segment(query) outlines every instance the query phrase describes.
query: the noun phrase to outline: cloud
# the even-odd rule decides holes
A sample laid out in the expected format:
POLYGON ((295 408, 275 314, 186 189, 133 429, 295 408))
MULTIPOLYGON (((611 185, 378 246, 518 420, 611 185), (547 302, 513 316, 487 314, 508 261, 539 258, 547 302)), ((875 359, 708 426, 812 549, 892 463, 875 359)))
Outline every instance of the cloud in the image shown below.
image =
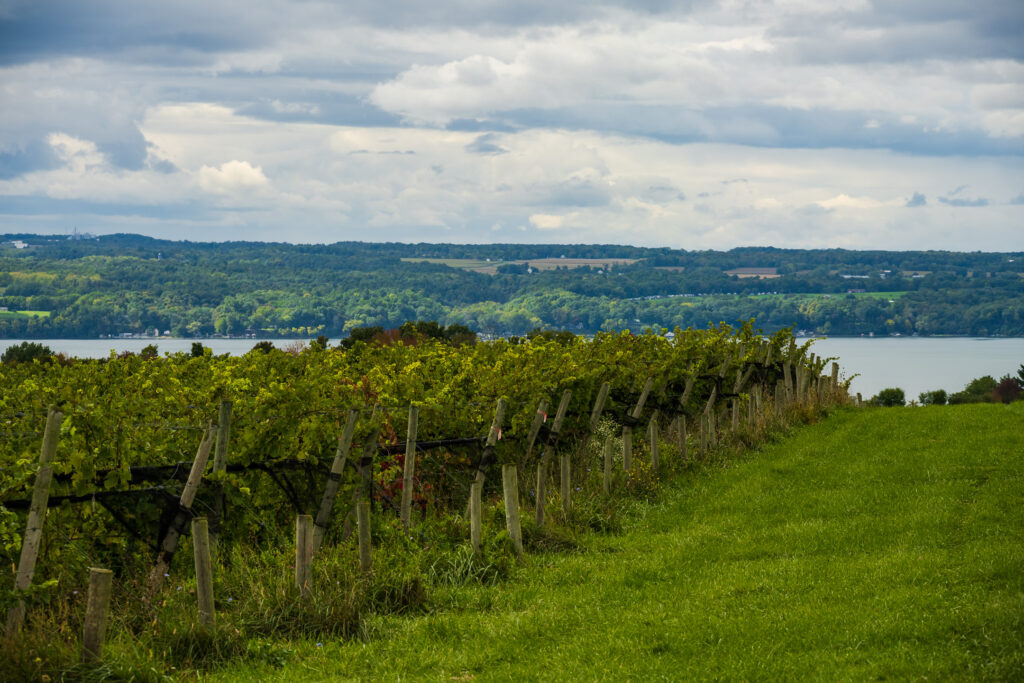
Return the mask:
POLYGON ((198 173, 198 180, 201 187, 205 190, 216 193, 224 194, 264 187, 269 183, 260 166, 253 166, 245 161, 233 160, 222 164, 219 168, 203 165, 198 173))
POLYGON ((488 133, 479 136, 466 146, 466 150, 477 154, 486 155, 505 154, 509 150, 497 144, 499 137, 492 133, 488 133))
POLYGON ((565 217, 551 214, 534 214, 529 217, 529 222, 536 227, 540 229, 547 230, 561 228, 565 221, 565 217))
POLYGON ((1023 192, 1010 199, 1009 203, 1012 205, 1024 205, 1024 192, 1023 192))
POLYGON ((984 207, 989 205, 989 201, 984 198, 969 199, 961 198, 939 197, 938 201, 944 204, 955 207, 984 207))
POLYGON ((905 205, 907 207, 918 207, 927 205, 926 195, 915 191, 909 200, 908 199, 905 205))

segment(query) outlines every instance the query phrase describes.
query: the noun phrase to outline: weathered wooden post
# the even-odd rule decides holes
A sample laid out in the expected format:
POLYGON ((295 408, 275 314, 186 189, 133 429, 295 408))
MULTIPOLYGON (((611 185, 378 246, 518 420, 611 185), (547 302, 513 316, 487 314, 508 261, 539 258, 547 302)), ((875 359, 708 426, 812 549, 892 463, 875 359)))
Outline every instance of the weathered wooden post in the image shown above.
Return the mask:
MULTIPOLYGON (((212 472, 215 475, 226 471, 233 403, 225 400, 221 402, 219 410, 216 441, 214 449, 212 472)), ((215 486, 212 510, 210 517, 210 532, 212 536, 213 543, 216 544, 219 536, 223 518, 225 501, 222 483, 218 481, 215 486)))
MULTIPOLYGON (((36 473, 25 534, 22 545, 14 586, 17 591, 26 591, 31 584, 38 555, 47 507, 52 477, 52 462, 56 451, 63 414, 54 407, 49 407, 39 459, 39 467, 36 473)), ((6 632, 8 638, 12 638, 19 633, 23 625, 25 616, 25 604, 20 598, 7 615, 6 632)))
POLYGON ((732 418, 732 422, 731 427, 734 432, 738 430, 739 424, 739 403, 737 398, 731 398, 732 418))
POLYGON ((368 573, 372 568, 371 545, 371 528, 369 500, 360 500, 357 506, 358 541, 360 569, 363 573, 368 573))
POLYGON ((537 466, 536 481, 536 503, 535 518, 538 526, 543 526, 545 522, 546 492, 547 475, 549 464, 554 455, 556 445, 555 441, 559 434, 572 394, 571 390, 564 390, 554 421, 551 432, 547 441, 543 455, 537 466))
POLYGON ((470 507, 470 530, 471 542, 474 552, 479 553, 482 540, 482 482, 474 482, 471 484, 470 507))
POLYGON ((605 406, 610 389, 610 384, 607 382, 603 382, 600 388, 592 410, 588 427, 588 431, 584 439, 583 445, 586 446, 591 436, 596 430, 605 406))
POLYGON ((341 435, 325 488, 314 524, 313 537, 313 553, 318 552, 329 524, 331 513, 341 484, 341 480, 351 447, 355 428, 359 414, 359 410, 349 410, 345 427, 341 435))
POLYGON ((522 558, 523 548, 519 507, 519 500, 517 476, 517 470, 515 465, 503 465, 502 470, 502 477, 505 508, 507 529, 518 555, 522 558))
POLYGON ((303 597, 308 596, 311 590, 311 569, 313 549, 312 545, 312 516, 299 514, 296 518, 295 563, 295 584, 303 597))
POLYGON ((191 517, 189 510, 194 500, 202 479, 216 435, 216 428, 210 423, 199 447, 187 480, 179 500, 179 509, 171 523, 161 544, 156 562, 147 579, 146 592, 143 599, 147 602, 152 599, 162 586, 186 523, 191 517))
POLYGON ((418 407, 410 406, 409 410, 405 459, 403 477, 403 486, 400 511, 401 519, 404 528, 407 532, 410 525, 411 507, 415 469, 416 444, 418 424, 418 407))
MULTIPOLYGON (((623 467, 627 477, 632 467, 633 430, 631 426, 624 426, 622 430, 623 448, 623 467)), ((642 391, 634 408, 631 412, 630 416, 634 422, 638 420, 642 414, 643 408, 654 384, 654 377, 648 377, 642 391)))
MULTIPOLYGON (((506 407, 506 403, 504 399, 498 399, 488 435, 485 444, 484 454, 478 466, 474 481, 482 484, 485 480, 487 470, 491 463, 493 450, 500 436, 506 407)), ((470 504, 467 500, 465 515, 469 515, 469 510, 470 504)))
POLYGON ((831 368, 831 389, 833 393, 832 400, 838 401, 840 397, 839 384, 839 366, 837 362, 833 362, 831 368))
POLYGON ((106 623, 112 591, 112 582, 113 574, 110 570, 99 568, 90 568, 90 572, 86 611, 83 627, 83 633, 81 659, 83 663, 89 664, 101 661, 105 632, 106 623))
POLYGON ((379 445, 379 435, 380 427, 377 421, 377 415, 380 410, 380 406, 376 404, 371 415, 371 431, 363 445, 361 458, 358 464, 358 469, 362 484, 361 499, 372 502, 373 494, 372 480, 373 464, 379 445))
POLYGON ((204 627, 211 628, 214 624, 214 604, 211 553, 211 545, 208 522, 207 518, 197 518, 192 520, 192 532, 196 581, 196 587, 199 617, 199 621, 204 627))

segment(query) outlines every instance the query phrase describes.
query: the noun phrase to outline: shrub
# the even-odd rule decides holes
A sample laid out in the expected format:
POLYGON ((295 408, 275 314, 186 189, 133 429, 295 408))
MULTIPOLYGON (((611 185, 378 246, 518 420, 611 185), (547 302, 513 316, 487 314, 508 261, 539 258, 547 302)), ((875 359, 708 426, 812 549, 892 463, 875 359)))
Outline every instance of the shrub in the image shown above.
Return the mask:
POLYGON ((949 404, 955 404, 990 402, 993 400, 993 392, 999 383, 991 376, 987 375, 976 379, 968 383, 964 389, 949 396, 949 404))
POLYGON ((37 358, 42 362, 49 362, 53 356, 53 352, 48 346, 35 342, 24 341, 20 344, 14 345, 7 348, 0 359, 5 363, 31 362, 37 358))
POLYGON ((993 398, 997 401, 1007 404, 1019 399, 1022 391, 1020 382, 1016 379, 1007 375, 1002 378, 999 383, 993 391, 993 398))
POLYGON ((905 394, 903 390, 899 388, 887 388, 882 390, 870 400, 873 405, 887 407, 904 406, 906 402, 905 398, 905 394))
POLYGON ((946 391, 942 389, 923 392, 919 395, 919 400, 922 405, 946 405, 948 396, 946 391))

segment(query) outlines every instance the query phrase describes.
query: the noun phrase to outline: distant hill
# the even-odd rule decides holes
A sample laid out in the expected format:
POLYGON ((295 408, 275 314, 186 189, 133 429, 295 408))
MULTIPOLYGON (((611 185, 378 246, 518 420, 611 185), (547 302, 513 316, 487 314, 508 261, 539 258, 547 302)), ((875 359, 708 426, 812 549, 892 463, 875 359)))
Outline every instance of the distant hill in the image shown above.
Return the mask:
POLYGON ((484 334, 520 334, 538 327, 585 333, 599 330, 697 326, 754 319, 766 330, 788 327, 825 334, 1024 335, 1024 253, 805 250, 747 247, 724 251, 694 251, 614 245, 430 244, 343 242, 327 245, 246 242, 202 243, 162 240, 131 234, 78 238, 24 234, 0 235, 0 337, 54 338, 128 334, 295 336, 340 335, 357 326, 395 327, 408 320, 425 319, 464 324, 484 334))

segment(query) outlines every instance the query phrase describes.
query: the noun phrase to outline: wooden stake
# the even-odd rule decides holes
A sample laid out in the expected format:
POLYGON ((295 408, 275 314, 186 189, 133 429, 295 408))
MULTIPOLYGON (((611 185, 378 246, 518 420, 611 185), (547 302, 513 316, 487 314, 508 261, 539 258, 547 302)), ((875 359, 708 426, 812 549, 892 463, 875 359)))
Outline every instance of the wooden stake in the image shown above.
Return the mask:
POLYGON ((415 405, 409 407, 406 450, 403 477, 403 486, 400 511, 401 521, 405 530, 408 531, 410 523, 411 507, 415 469, 416 443, 418 423, 418 409, 415 405))
POLYGON ((360 570, 367 574, 372 568, 371 543, 371 530, 369 500, 361 500, 357 506, 357 517, 360 570))
POLYGON ((86 612, 83 627, 83 634, 81 658, 83 663, 89 664, 101 661, 105 632, 106 623, 112 591, 112 582, 113 574, 110 570, 98 568, 90 568, 90 573, 86 612))
MULTIPOLYGON (((231 401, 221 401, 219 411, 216 442, 214 452, 212 471, 213 475, 226 471, 230 434, 230 429, 233 405, 231 401)), ((210 528, 214 544, 216 544, 221 528, 225 502, 222 482, 216 482, 212 505, 210 528)))
POLYGON ((192 532, 196 578, 199 621, 204 627, 212 628, 214 624, 214 601, 211 556, 211 546, 208 521, 205 517, 192 520, 192 532))
POLYGON ((474 481, 471 485, 470 506, 470 520, 471 542, 474 552, 479 553, 482 540, 482 503, 481 499, 482 493, 482 483, 474 481))
POLYGON ((147 603, 159 591, 162 586, 186 523, 192 517, 187 510, 191 507, 200 484, 216 435, 216 428, 210 424, 199 447, 187 480, 179 500, 179 509, 171 523, 161 544, 157 560, 147 579, 146 591, 143 600, 147 603))
POLYGON ((359 414, 359 410, 349 410, 347 420, 339 442, 314 524, 313 537, 313 553, 318 552, 329 524, 331 513, 341 484, 341 480, 351 447, 355 428, 359 414))
MULTIPOLYGON (((545 446, 544 453, 537 466, 536 485, 536 503, 535 518, 538 526, 543 526, 545 522, 546 492, 547 475, 549 464, 555 453, 556 444, 550 441, 545 446)), ((571 390, 564 390, 551 430, 557 434, 560 430, 572 395, 571 390)))
POLYGON ((521 558, 524 554, 522 539, 519 506, 519 498, 516 465, 503 465, 502 470, 502 477, 507 529, 517 553, 521 558))
POLYGON ((609 382, 603 382, 599 390, 591 415, 587 434, 584 443, 586 442, 597 428, 609 394, 610 386, 609 382))
MULTIPOLYGON (((31 584, 38 555, 47 507, 52 477, 52 462, 56 451, 63 414, 54 407, 50 407, 48 413, 39 460, 39 467, 35 477, 27 524, 14 584, 15 590, 26 591, 31 584)), ((12 638, 18 634, 23 626, 25 615, 25 603, 20 599, 10 610, 7 617, 6 632, 8 638, 12 638)))
MULTIPOLYGON (((312 536, 312 516, 299 514, 296 518, 295 555, 295 584, 303 597, 307 597, 311 590, 312 536)), ((360 504, 369 504, 363 500, 360 504)))
MULTIPOLYGON (((498 399, 485 446, 488 451, 496 445, 500 434, 506 408, 506 403, 504 399, 498 399)), ((486 477, 486 473, 490 463, 482 459, 479 465, 475 476, 474 481, 483 484, 486 477)), ((469 516, 469 502, 467 501, 465 515, 469 516)))

